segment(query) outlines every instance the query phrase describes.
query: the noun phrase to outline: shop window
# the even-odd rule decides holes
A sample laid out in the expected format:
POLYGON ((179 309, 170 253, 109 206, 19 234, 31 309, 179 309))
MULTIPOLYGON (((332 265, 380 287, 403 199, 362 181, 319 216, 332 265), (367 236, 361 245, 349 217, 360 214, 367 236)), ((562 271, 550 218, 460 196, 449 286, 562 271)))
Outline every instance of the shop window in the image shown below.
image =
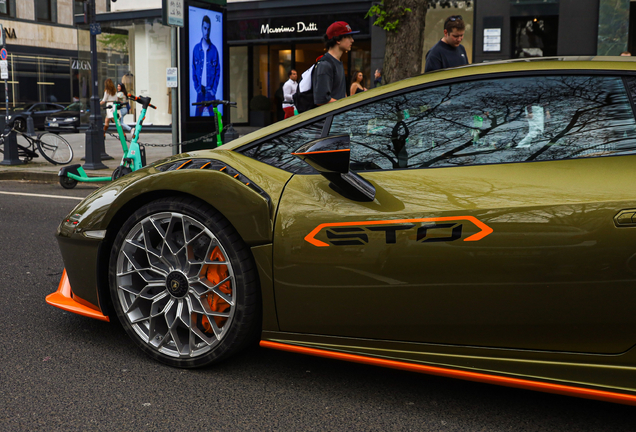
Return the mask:
MULTIPOLYGON (((166 86, 166 70, 171 64, 171 48, 170 27, 161 25, 160 19, 150 19, 144 22, 120 22, 98 36, 98 97, 103 97, 105 79, 111 79, 114 84, 123 83, 128 92, 142 96, 150 96, 157 109, 148 110, 146 114, 145 125, 169 126, 172 122, 171 98, 172 90, 166 86)), ((76 67, 81 68, 76 71, 73 86, 73 94, 78 94, 81 102, 88 105, 91 91, 90 80, 91 69, 84 69, 84 61, 90 61, 90 52, 80 50, 76 67)), ((139 111, 139 106, 131 103, 131 110, 124 120, 129 124, 135 124, 139 111)), ((84 39, 80 39, 80 46, 88 48, 88 43, 85 44, 84 39)))
MULTIPOLYGON (((370 41, 355 41, 353 45, 352 50, 349 54, 350 58, 350 71, 348 75, 352 79, 355 72, 363 72, 363 79, 362 86, 368 89, 372 87, 371 83, 374 77, 373 73, 370 69, 371 57, 371 45, 370 41)), ((347 84, 347 90, 349 90, 350 86, 353 82, 351 79, 347 84)))
POLYGON ((39 100, 42 101, 57 103, 71 103, 71 78, 69 74, 71 65, 69 59, 40 58, 38 81, 39 100))
POLYGON ((25 56, 12 56, 13 77, 12 81, 17 82, 14 94, 14 102, 18 104, 23 103, 35 102, 39 101, 38 87, 38 64, 37 57, 25 56))
POLYGON ((525 17, 511 19, 512 39, 512 57, 517 58, 534 57, 557 56, 558 28, 559 16, 544 16, 531 18, 525 17))
POLYGON ((550 76, 474 81, 432 88, 377 101, 335 116, 330 135, 345 134, 350 134, 352 169, 367 170, 439 167, 554 160, 615 155, 636 153, 636 122, 621 78, 584 76, 550 76))
POLYGON ((57 0, 35 0, 35 17, 36 21, 51 22, 57 22, 57 0))
POLYGON ((230 88, 230 100, 237 103, 236 109, 230 109, 231 123, 247 123, 249 119, 248 116, 249 109, 248 104, 248 64, 249 60, 248 55, 248 46, 242 46, 240 47, 230 47, 230 60, 229 64, 230 68, 230 78, 229 82, 230 88))

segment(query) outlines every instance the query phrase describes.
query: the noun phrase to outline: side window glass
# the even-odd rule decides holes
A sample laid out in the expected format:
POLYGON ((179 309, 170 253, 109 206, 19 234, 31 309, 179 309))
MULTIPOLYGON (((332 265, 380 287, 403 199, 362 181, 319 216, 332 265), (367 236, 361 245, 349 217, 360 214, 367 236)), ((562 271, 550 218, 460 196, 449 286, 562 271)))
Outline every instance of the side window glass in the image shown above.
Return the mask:
POLYGON ((569 76, 547 76, 475 81, 431 88, 371 103, 334 117, 330 135, 349 133, 352 145, 352 169, 359 170, 438 167, 551 160, 636 153, 636 123, 622 79, 617 77, 569 76))
POLYGON ((314 169, 296 157, 291 154, 305 143, 322 137, 322 131, 325 120, 322 120, 267 140, 249 148, 238 150, 243 154, 278 168, 296 173, 315 173, 314 169))

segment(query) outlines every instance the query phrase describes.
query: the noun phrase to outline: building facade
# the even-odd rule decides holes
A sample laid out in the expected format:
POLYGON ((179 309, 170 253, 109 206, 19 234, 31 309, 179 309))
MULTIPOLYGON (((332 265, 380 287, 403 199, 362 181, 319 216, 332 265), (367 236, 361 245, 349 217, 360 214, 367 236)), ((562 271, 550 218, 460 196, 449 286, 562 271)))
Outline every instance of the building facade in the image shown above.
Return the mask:
MULTIPOLYGON (((81 83, 80 74, 83 69, 90 69, 91 65, 78 59, 78 33, 74 23, 73 15, 76 10, 82 10, 82 3, 71 0, 0 0, 0 22, 4 27, 9 70, 8 91, 10 109, 34 102, 48 102, 69 103, 80 96, 81 83)), ((107 10, 107 0, 97 0, 97 11, 107 10)), ((1 98, 5 99, 4 86, 0 86, 1 98)), ((0 104, 0 110, 5 111, 5 104, 0 104)))

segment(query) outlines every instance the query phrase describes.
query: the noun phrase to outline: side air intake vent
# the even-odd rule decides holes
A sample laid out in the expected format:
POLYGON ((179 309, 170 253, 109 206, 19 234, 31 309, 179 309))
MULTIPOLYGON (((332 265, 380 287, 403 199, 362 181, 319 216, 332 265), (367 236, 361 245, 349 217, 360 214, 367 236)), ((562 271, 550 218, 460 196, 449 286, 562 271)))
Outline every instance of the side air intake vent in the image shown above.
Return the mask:
POLYGON ((258 193, 270 203, 271 200, 268 194, 257 185, 237 170, 230 166, 220 161, 211 159, 190 159, 186 160, 181 160, 162 165, 156 169, 163 172, 169 171, 198 169, 201 170, 216 170, 232 177, 246 186, 258 193))

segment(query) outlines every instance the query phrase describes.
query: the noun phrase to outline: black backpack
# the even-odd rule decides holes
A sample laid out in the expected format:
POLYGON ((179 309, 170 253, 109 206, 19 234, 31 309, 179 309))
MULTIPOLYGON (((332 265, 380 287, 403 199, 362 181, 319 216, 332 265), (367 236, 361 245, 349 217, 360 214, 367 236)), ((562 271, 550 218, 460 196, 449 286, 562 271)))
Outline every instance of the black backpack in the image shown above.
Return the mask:
POLYGON ((321 61, 319 59, 313 66, 310 77, 311 81, 310 88, 302 93, 300 90, 300 84, 302 80, 302 74, 299 80, 297 90, 293 97, 294 104, 298 113, 301 113, 317 107, 314 101, 313 84, 313 80, 317 65, 321 61))

